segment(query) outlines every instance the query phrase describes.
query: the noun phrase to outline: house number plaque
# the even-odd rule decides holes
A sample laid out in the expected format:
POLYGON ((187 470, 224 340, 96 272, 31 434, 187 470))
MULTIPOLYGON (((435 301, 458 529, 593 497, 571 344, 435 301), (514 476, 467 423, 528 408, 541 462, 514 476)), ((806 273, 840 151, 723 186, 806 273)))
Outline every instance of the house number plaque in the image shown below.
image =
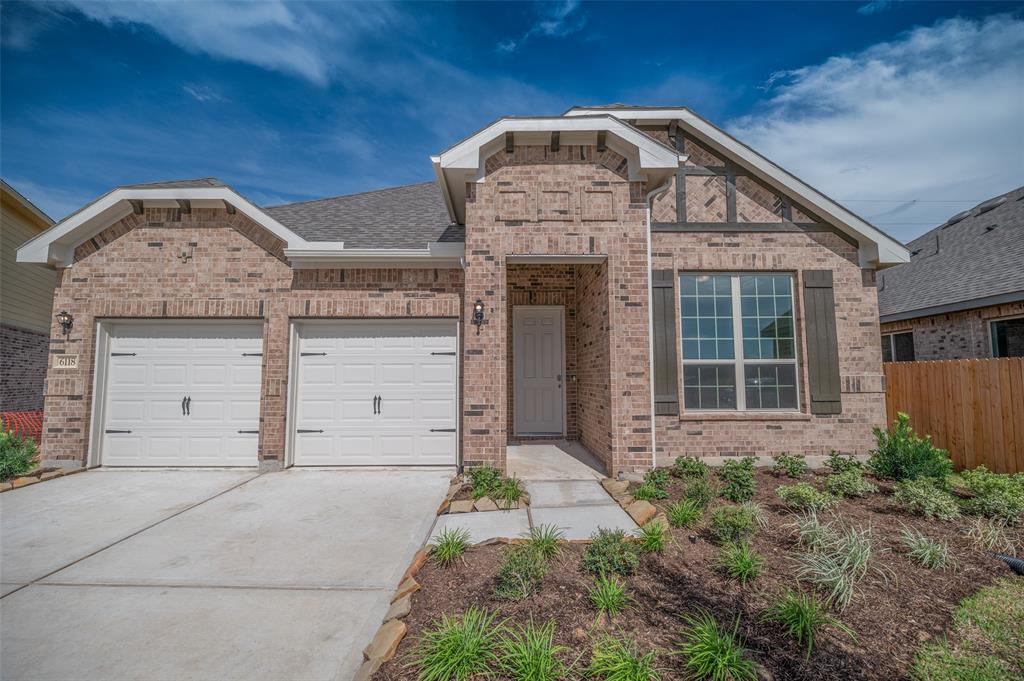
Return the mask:
POLYGON ((61 354, 59 355, 54 355, 53 358, 52 368, 57 369, 70 369, 77 368, 79 356, 78 354, 61 354))

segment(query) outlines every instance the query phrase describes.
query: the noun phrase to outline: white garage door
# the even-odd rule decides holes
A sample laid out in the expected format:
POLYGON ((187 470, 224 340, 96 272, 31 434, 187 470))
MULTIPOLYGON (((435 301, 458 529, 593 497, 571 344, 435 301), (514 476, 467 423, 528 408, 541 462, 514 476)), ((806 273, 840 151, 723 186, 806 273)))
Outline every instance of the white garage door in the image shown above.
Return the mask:
POLYGON ((441 320, 310 323, 300 326, 295 415, 294 458, 295 465, 455 465, 457 445, 457 342, 455 322, 441 320))
POLYGON ((256 466, 257 460, 262 352, 261 324, 168 323, 164 324, 120 324, 111 329, 104 431, 100 462, 107 466, 256 466))

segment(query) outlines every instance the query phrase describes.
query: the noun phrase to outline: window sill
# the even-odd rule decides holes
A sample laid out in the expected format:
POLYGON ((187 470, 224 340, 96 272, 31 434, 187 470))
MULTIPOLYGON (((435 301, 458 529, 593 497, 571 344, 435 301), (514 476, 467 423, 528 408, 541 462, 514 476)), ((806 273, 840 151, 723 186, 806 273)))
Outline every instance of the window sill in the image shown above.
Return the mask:
POLYGON ((799 412, 782 411, 776 412, 754 411, 731 411, 729 412, 683 412, 678 416, 678 421, 747 421, 760 422, 783 421, 812 421, 812 415, 799 412))

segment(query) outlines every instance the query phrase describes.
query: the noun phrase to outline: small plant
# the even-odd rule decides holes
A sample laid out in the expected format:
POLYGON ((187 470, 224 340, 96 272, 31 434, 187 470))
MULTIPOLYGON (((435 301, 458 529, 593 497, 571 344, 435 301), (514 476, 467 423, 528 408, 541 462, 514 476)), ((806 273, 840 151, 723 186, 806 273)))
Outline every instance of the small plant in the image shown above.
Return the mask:
POLYGON ((38 449, 36 443, 33 439, 18 436, 6 431, 0 431, 0 481, 5 481, 9 479, 23 475, 31 471, 36 466, 38 455, 38 449))
POLYGON ((545 559, 551 559, 558 555, 561 551, 561 544, 564 539, 565 534, 562 529, 552 524, 544 524, 530 528, 530 532, 526 535, 527 541, 527 545, 545 559))
POLYGON ((670 475, 668 471, 664 469, 652 469, 645 474, 644 478, 644 482, 652 485, 660 489, 667 487, 670 481, 670 475))
POLYGON ((989 551, 997 551, 1011 554, 1015 552, 1015 543, 1011 535, 1006 522, 993 519, 975 518, 968 530, 966 535, 977 548, 989 551))
POLYGON ((722 542, 738 542, 753 534, 756 530, 756 521, 750 509, 739 506, 719 506, 713 510, 710 516, 710 527, 713 534, 722 542))
POLYGON ((708 479, 697 478, 691 480, 687 485, 683 495, 685 499, 690 500, 699 505, 700 508, 706 509, 718 494, 708 479))
POLYGON ((528 545, 512 545, 506 549, 503 562, 499 570, 494 594, 499 598, 516 601, 524 599, 536 593, 540 586, 541 581, 549 569, 544 557, 528 545))
POLYGON ((799 478, 807 473, 808 468, 805 457, 791 455, 787 453, 783 453, 773 456, 774 464, 772 468, 772 473, 777 476, 785 474, 788 478, 799 478))
POLYGON ((758 502, 752 501, 748 501, 740 504, 740 507, 748 513, 758 529, 764 529, 768 524, 768 518, 763 508, 758 502))
POLYGON ((843 456, 835 450, 832 450, 827 458, 825 464, 832 472, 832 474, 840 474, 852 470, 863 471, 864 465, 852 455, 847 456, 843 456))
POLYGON ((805 580, 827 591, 829 601, 841 610, 845 608, 853 598, 856 586, 870 572, 870 563, 874 553, 872 536, 869 529, 859 529, 851 527, 825 539, 822 545, 816 550, 803 555, 798 558, 799 567, 798 576, 801 580, 805 580))
POLYGON ((474 499, 479 499, 496 491, 501 481, 501 472, 490 466, 482 466, 466 470, 470 480, 471 492, 474 499))
POLYGON ((818 551, 838 541, 839 534, 830 522, 821 522, 816 513, 812 511, 811 512, 798 516, 792 525, 798 538, 798 542, 809 551, 818 551))
POLYGON ((505 508, 513 508, 517 506, 524 493, 522 483, 518 478, 514 477, 502 479, 495 491, 496 500, 502 503, 505 508))
POLYGON ((504 622, 495 623, 495 614, 475 607, 471 607, 460 617, 443 616, 423 633, 410 657, 409 666, 419 668, 419 681, 465 681, 474 677, 488 675, 498 659, 496 652, 500 639, 505 629, 504 622))
POLYGON ((908 551, 909 555, 926 568, 934 570, 940 570, 949 567, 955 567, 956 562, 946 543, 939 542, 928 537, 916 530, 906 528, 901 531, 901 542, 908 551))
POLYGON ((896 484, 893 499, 895 503, 903 509, 911 513, 941 520, 951 520, 959 516, 960 511, 955 497, 944 490, 938 488, 930 478, 920 478, 913 480, 905 480, 896 484))
POLYGON ((747 657, 747 653, 738 635, 739 620, 737 619, 731 631, 722 629, 710 613, 702 612, 695 615, 684 616, 684 627, 678 649, 691 676, 696 679, 709 679, 713 681, 753 681, 757 680, 756 665, 747 657))
POLYGON ((789 635, 795 637, 799 644, 806 645, 806 657, 810 658, 817 632, 826 627, 833 627, 855 638, 854 631, 829 613, 825 604, 820 603, 814 594, 788 590, 764 614, 764 620, 781 624, 789 635))
POLYGON ((934 447, 929 437, 919 437, 909 425, 909 415, 900 411, 888 431, 883 431, 877 427, 873 430, 877 443, 877 447, 867 464, 878 478, 900 481, 905 480, 915 480, 922 477, 934 479, 938 484, 944 484, 946 477, 954 470, 947 451, 934 447))
POLYGON ((555 623, 552 619, 545 624, 538 626, 531 620, 519 631, 510 631, 502 636, 498 644, 499 669, 508 677, 517 681, 553 681, 564 678, 566 671, 565 666, 558 656, 569 649, 554 643, 555 623))
POLYGON ((851 468, 842 472, 831 474, 825 480, 825 488, 827 492, 838 497, 861 497, 878 491, 878 487, 864 479, 862 470, 858 468, 851 468))
POLYGON ((1009 523, 1018 523, 1024 514, 1024 486, 1019 483, 1024 478, 991 472, 984 466, 978 466, 976 469, 961 471, 961 478, 965 487, 974 495, 963 501, 963 509, 968 514, 1001 519, 1009 523))
POLYGON ((791 485, 778 487, 776 491, 779 497, 791 508, 801 511, 820 511, 833 507, 838 503, 838 499, 829 493, 819 491, 812 485, 808 483, 798 483, 791 485))
POLYGON ((449 567, 462 557, 471 542, 471 538, 469 530, 462 528, 448 528, 439 532, 430 546, 430 553, 441 567, 449 567))
POLYGON ((754 457, 745 457, 741 459, 726 461, 723 466, 715 472, 723 484, 719 493, 723 497, 731 501, 738 503, 751 499, 755 493, 754 465, 755 461, 754 457))
POLYGON ((653 520, 638 528, 635 532, 638 539, 639 548, 642 553, 662 552, 666 545, 668 537, 668 528, 661 520, 653 520))
POLYGON ((623 582, 614 576, 608 577, 602 575, 597 577, 594 587, 590 590, 589 595, 592 602, 599 611, 608 616, 616 615, 626 608, 630 601, 623 582))
POLYGON ((666 509, 667 516, 671 525, 678 528, 692 525, 700 521, 703 516, 704 510, 702 506, 696 501, 692 499, 684 499, 669 505, 666 509))
POLYGON ((661 677, 660 673, 654 665, 655 651, 641 655, 633 641, 625 642, 609 637, 605 637, 593 645, 591 662, 584 672, 584 677, 608 681, 659 681, 661 677))
POLYGON ((718 558, 718 566, 731 577, 740 581, 741 585, 745 586, 747 582, 757 577, 761 572, 764 566, 764 558, 750 547, 745 541, 738 543, 728 543, 721 548, 718 558))
POLYGON ((679 478, 688 479, 706 480, 709 478, 710 470, 706 463, 697 458, 680 456, 676 458, 671 470, 672 475, 679 478))
POLYGON ((597 575, 613 574, 630 575, 635 571, 639 563, 639 548, 636 543, 627 538, 623 530, 600 529, 591 537, 591 543, 587 548, 583 557, 582 563, 585 570, 597 575))
POLYGON ((644 482, 632 491, 632 495, 635 499, 642 500, 658 500, 668 498, 669 495, 667 491, 656 486, 648 482, 644 482))

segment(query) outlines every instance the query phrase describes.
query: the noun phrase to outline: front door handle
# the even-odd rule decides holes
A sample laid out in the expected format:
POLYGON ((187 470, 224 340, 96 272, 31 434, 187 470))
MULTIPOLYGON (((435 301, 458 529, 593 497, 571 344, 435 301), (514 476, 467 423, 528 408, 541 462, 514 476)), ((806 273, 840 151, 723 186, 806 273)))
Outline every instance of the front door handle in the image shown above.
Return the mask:
POLYGON ((185 408, 186 406, 186 415, 190 415, 190 410, 191 398, 189 395, 186 399, 185 408))

